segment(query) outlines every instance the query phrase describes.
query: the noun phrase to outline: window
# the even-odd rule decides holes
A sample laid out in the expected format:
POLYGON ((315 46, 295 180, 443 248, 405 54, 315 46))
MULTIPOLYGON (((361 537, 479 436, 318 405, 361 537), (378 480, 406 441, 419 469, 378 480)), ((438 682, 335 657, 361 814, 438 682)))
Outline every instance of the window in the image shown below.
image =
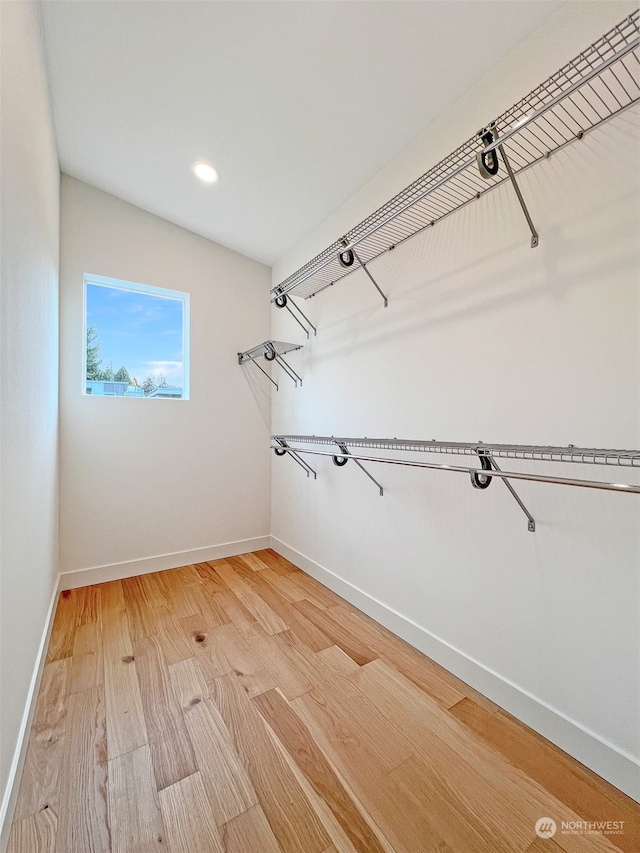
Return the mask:
POLYGON ((83 394, 94 396, 181 399, 189 399, 189 294, 100 276, 85 275, 85 341, 83 394))

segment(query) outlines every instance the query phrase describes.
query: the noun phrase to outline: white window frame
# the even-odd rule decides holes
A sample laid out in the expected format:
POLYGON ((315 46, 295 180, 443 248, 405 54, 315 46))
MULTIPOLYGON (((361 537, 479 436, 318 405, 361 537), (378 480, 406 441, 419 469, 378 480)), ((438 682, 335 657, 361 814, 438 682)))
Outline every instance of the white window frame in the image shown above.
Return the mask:
MULTIPOLYGON (((132 292, 152 295, 160 298, 177 299, 183 303, 182 322, 182 355, 184 372, 183 391, 181 398, 151 397, 143 399, 188 401, 190 397, 190 294, 185 292, 92 274, 85 273, 83 279, 83 321, 82 396, 97 398, 101 395, 86 394, 86 368, 87 304, 87 284, 120 289, 132 292)), ((121 397, 117 399, 141 399, 121 397)))

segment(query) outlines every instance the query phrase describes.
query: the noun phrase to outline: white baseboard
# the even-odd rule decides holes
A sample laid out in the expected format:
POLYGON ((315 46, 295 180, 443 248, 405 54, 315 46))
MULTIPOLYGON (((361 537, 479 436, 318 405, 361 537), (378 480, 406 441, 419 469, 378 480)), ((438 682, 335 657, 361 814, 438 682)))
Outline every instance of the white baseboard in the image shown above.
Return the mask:
POLYGON ((252 552, 270 547, 271 538, 269 535, 175 553, 160 555, 113 564, 65 572, 60 574, 60 590, 66 590, 165 570, 252 552))
POLYGON ((36 701, 44 668, 57 600, 61 588, 58 580, 54 586, 39 646, 32 676, 28 691, 24 710, 12 761, 5 789, 0 807, 0 851, 4 851, 8 843, 12 821, 19 789, 19 785, 26 755, 30 731, 36 706, 36 701))
POLYGON ((271 547, 294 564, 435 661, 635 800, 640 802, 640 764, 637 760, 512 682, 501 676, 399 613, 276 538, 271 536, 271 547))

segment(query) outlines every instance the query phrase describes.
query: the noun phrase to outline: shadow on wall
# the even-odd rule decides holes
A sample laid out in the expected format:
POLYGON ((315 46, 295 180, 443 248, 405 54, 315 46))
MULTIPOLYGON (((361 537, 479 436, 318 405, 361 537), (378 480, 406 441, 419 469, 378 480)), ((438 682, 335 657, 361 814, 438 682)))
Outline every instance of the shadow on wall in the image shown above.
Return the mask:
MULTIPOLYGON (((538 249, 529 249, 526 224, 510 187, 505 184, 451 217, 410 240, 395 251, 384 254, 370 264, 371 271, 390 300, 389 312, 395 313, 394 323, 369 326, 365 333, 359 323, 358 348, 377 345, 403 328, 404 332, 432 327, 492 313, 498 308, 543 298, 561 301, 573 290, 585 285, 585 276, 592 280, 610 275, 608 262, 597 248, 611 240, 620 245, 621 209, 628 209, 622 202, 634 197, 636 180, 629 180, 629 159, 622 157, 606 172, 620 190, 616 199, 602 204, 595 188, 585 178, 594 168, 599 171, 608 159, 608 152, 635 132, 638 117, 627 113, 611 125, 554 155, 550 160, 526 172, 519 180, 542 239, 538 249), (521 248, 533 255, 524 275, 521 248), (593 252, 584 253, 584 237, 590 230, 593 252), (405 308, 397 314, 399 298, 405 308), (428 319, 423 313, 428 304, 428 319)), ((345 321, 354 329, 354 320, 365 321, 383 314, 379 298, 361 270, 314 298, 315 321, 323 329, 323 358, 330 358, 351 350, 354 342, 344 331, 345 321)), ((621 250, 637 253, 635 241, 621 250)))
POLYGON ((271 388, 273 387, 266 376, 262 375, 249 361, 244 364, 238 367, 243 373, 250 390, 257 404, 262 418, 269 432, 271 428, 271 388))

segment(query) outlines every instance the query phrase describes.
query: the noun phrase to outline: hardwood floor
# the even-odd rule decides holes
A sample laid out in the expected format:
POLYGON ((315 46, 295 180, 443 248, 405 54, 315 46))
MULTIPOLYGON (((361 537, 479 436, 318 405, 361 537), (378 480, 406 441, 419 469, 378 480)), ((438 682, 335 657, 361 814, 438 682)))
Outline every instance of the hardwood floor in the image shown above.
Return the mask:
POLYGON ((150 851, 178 853, 480 853, 566 851, 640 851, 640 806, 275 553, 266 551, 64 592, 59 599, 28 748, 8 853, 140 853, 150 851), (562 821, 624 821, 622 834, 600 835, 563 833, 562 821), (553 818, 558 830, 551 839, 538 838, 534 826, 540 817, 553 818))

